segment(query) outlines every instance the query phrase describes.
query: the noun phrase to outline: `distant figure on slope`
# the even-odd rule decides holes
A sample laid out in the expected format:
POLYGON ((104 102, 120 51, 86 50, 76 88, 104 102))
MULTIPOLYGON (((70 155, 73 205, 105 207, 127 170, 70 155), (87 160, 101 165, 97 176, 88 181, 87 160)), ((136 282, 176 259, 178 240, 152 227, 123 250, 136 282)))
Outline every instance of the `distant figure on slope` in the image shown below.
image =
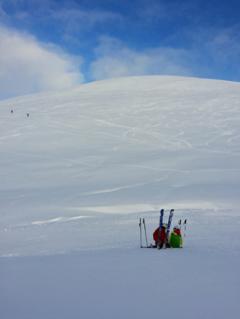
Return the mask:
POLYGON ((167 225, 163 224, 161 230, 159 230, 159 227, 155 230, 153 234, 153 238, 155 242, 155 247, 159 248, 159 249, 163 248, 163 247, 166 242, 166 226, 167 225))
POLYGON ((170 237, 170 247, 175 248, 182 248, 183 243, 182 239, 181 230, 179 226, 175 226, 173 229, 173 230, 170 237))
POLYGON ((11 113, 13 113, 13 109, 11 109, 11 113))
POLYGON ((31 114, 27 113, 27 117, 31 116, 29 115, 31 114))

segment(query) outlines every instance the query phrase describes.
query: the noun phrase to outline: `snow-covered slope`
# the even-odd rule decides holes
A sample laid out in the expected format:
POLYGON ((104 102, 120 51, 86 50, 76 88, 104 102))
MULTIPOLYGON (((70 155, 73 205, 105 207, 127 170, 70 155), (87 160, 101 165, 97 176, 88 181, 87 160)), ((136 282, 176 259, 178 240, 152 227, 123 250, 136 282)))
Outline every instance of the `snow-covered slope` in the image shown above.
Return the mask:
MULTIPOLYGON (((34 225, 33 237, 40 229, 35 226, 57 223, 67 224, 76 225, 73 221, 85 223, 85 217, 96 216, 96 213, 122 213, 155 211, 162 207, 214 209, 233 208, 240 202, 240 84, 227 82, 189 78, 152 76, 123 78, 97 82, 85 85, 70 91, 53 94, 42 94, 18 98, 1 102, 0 107, 0 177, 1 228, 5 230, 6 241, 1 239, 0 254, 9 254, 28 253, 27 242, 20 246, 25 237, 20 233, 25 226, 30 234, 34 225), (9 228, 17 236, 17 241, 7 237, 9 228)), ((54 242, 53 251, 63 248, 60 236, 54 242)), ((47 249, 37 235, 36 240, 44 253, 47 249)), ((74 237, 73 242, 67 249, 79 247, 74 237)), ((32 254, 37 251, 33 244, 32 254)))
POLYGON ((235 296, 239 293, 236 276, 239 263, 240 236, 238 229, 240 222, 239 206, 240 202, 240 83, 180 77, 151 76, 114 79, 87 84, 67 92, 47 93, 7 100, 0 102, 0 256, 50 255, 77 252, 75 256, 49 257, 33 257, 0 259, 6 292, 0 292, 4 301, 4 318, 95 318, 144 318, 156 315, 161 307, 165 319, 178 317, 183 318, 231 318, 240 310, 235 296), (158 210, 162 208, 175 208, 175 220, 181 217, 188 218, 189 226, 184 249, 180 251, 138 250, 138 216, 146 217, 149 237, 158 222, 158 210), (42 282, 48 277, 49 285, 47 293, 42 282), (31 295, 31 286, 37 287, 36 295, 31 295), (146 302, 145 306, 138 303, 142 296, 146 302), (161 292, 161 284, 165 287, 166 293, 161 292), (27 299, 31 300, 32 306, 28 308, 27 299), (53 296, 60 299, 61 308, 53 296), (91 309, 91 297, 96 309, 91 309), (67 306, 65 316, 63 306, 65 301, 67 306), (65 278, 66 270, 72 275, 65 278), (170 300, 176 307, 175 311, 171 306, 170 300), (35 273, 41 274, 39 278, 35 278, 35 273), (16 281, 19 286, 19 290, 14 286, 16 281), (25 294, 20 297, 22 288, 25 294))

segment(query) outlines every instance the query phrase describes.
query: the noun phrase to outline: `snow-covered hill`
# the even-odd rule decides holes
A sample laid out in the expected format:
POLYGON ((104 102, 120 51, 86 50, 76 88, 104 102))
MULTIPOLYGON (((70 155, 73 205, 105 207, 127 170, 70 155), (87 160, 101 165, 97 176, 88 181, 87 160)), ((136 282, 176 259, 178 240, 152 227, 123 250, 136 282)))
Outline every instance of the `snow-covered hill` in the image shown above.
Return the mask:
POLYGON ((75 256, 47 257, 1 258, 2 270, 6 292, 0 292, 5 299, 4 318, 28 318, 24 296, 19 298, 25 306, 21 308, 20 301, 9 307, 7 300, 22 294, 14 286, 14 280, 23 288, 22 273, 28 284, 26 295, 30 298, 31 282, 39 289, 29 311, 29 318, 92 318, 98 314, 102 318, 144 318, 157 314, 158 309, 163 309, 165 319, 175 317, 177 310, 169 313, 170 301, 174 303, 184 318, 232 318, 239 307, 234 297, 239 293, 236 276, 239 263, 239 234, 240 216, 238 209, 240 202, 240 83, 180 77, 151 76, 114 79, 86 84, 67 92, 47 93, 7 100, 0 102, 0 256, 51 255, 76 252, 75 256), (188 217, 189 225, 184 251, 138 251, 138 217, 146 216, 149 236, 158 223, 158 210, 162 208, 175 208, 175 219, 188 217), (51 284, 47 295, 49 299, 56 293, 60 301, 67 300, 68 312, 64 316, 56 301, 52 303, 44 299, 44 290, 40 279, 35 281, 34 272, 40 272, 42 279, 46 275, 51 284), (37 302, 38 298, 43 298, 41 305, 48 310, 41 312, 37 302), (101 282, 102 276, 108 291, 102 293, 101 282), (70 282, 65 277, 65 267, 71 273, 70 282), (97 312, 91 310, 91 292, 97 312), (13 309, 21 309, 22 317, 17 316, 13 309), (142 297, 146 300, 145 307, 137 301, 142 297), (71 293, 59 292, 65 286, 71 293), (166 290, 166 295, 160 288, 163 283, 166 290), (232 291, 231 298, 223 290, 232 291), (9 280, 13 273, 17 273, 13 280, 9 280), (226 260, 235 265, 230 272, 231 266, 226 260), (35 305, 39 311, 33 314, 35 305), (121 305, 127 309, 120 311, 121 305), (112 263, 114 270, 107 263, 112 263), (205 256, 209 262, 204 263, 205 256), (110 304, 105 299, 110 298, 110 304))

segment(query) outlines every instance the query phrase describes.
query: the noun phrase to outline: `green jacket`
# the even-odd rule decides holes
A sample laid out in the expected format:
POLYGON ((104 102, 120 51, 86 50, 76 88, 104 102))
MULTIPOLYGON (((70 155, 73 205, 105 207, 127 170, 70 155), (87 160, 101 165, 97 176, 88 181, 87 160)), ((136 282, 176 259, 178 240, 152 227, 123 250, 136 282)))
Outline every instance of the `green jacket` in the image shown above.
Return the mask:
POLYGON ((182 236, 177 234, 174 232, 172 232, 170 238, 170 246, 173 248, 182 248, 183 241, 182 240, 182 236))

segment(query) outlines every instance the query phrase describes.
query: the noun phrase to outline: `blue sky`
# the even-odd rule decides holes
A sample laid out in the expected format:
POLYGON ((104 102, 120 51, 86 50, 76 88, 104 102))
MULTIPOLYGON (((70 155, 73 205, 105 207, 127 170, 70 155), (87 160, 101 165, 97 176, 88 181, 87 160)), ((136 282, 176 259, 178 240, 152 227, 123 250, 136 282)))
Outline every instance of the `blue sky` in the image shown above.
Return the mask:
POLYGON ((235 81, 240 81, 240 1, 213 0, 209 1, 193 0, 189 1, 171 0, 134 0, 130 1, 122 0, 84 1, 70 0, 0 0, 0 88, 0 98, 46 90, 67 88, 85 82, 120 76, 158 74, 192 76, 221 79, 235 81))

